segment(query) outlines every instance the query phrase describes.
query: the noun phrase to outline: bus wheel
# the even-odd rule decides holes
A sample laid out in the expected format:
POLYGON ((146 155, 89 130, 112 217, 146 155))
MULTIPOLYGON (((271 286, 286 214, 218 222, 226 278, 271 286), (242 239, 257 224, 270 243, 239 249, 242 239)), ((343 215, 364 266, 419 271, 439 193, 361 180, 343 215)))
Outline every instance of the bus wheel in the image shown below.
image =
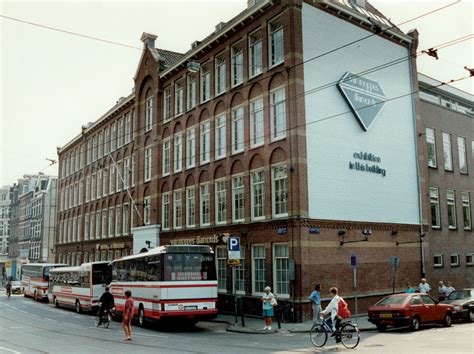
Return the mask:
POLYGON ((34 295, 34 300, 37 301, 38 301, 37 293, 35 290, 34 295))
POLYGON ((143 328, 145 327, 145 321, 144 310, 142 306, 143 305, 140 305, 138 315, 138 325, 143 328))
POLYGON ((82 313, 81 312, 81 306, 79 300, 76 300, 75 309, 78 314, 82 313))
POLYGON ((56 308, 59 308, 59 303, 56 297, 54 297, 54 301, 53 301, 56 308))

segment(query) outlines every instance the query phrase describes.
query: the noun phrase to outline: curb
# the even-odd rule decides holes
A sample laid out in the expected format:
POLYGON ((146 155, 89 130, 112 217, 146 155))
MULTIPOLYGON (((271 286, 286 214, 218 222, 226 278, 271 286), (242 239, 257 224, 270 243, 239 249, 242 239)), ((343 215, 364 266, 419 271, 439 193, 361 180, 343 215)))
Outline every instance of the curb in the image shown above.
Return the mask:
POLYGON ((245 329, 247 328, 238 327, 231 325, 226 328, 227 333, 228 332, 238 333, 249 334, 257 334, 264 335, 273 334, 278 332, 278 330, 274 329, 270 331, 266 330, 259 330, 251 328, 245 329))
MULTIPOLYGON (((310 333, 310 330, 306 329, 288 329, 287 331, 290 333, 310 333)), ((377 331, 377 328, 375 327, 368 327, 364 328, 358 327, 361 332, 364 332, 377 331)))

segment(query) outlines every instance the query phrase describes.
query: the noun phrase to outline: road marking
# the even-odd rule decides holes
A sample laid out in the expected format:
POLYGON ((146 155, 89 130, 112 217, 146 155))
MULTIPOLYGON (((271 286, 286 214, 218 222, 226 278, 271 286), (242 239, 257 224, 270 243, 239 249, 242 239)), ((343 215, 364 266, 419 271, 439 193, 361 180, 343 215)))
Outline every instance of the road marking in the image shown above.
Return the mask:
POLYGON ((21 354, 20 352, 3 347, 0 347, 0 349, 2 349, 12 353, 21 354))

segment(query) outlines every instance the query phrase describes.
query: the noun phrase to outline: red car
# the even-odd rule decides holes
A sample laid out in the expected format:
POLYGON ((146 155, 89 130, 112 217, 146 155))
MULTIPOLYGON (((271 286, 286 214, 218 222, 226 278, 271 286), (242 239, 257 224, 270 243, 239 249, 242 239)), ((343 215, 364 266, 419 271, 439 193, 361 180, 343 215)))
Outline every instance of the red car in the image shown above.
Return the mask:
POLYGON ((423 293, 407 293, 405 294, 396 294, 385 297, 373 306, 369 308, 368 315, 368 321, 376 325, 379 331, 384 331, 389 326, 397 327, 408 326, 413 330, 418 330, 421 324, 428 323, 442 323, 446 326, 451 327, 452 317, 455 312, 454 306, 447 304, 442 304, 428 295, 423 293))

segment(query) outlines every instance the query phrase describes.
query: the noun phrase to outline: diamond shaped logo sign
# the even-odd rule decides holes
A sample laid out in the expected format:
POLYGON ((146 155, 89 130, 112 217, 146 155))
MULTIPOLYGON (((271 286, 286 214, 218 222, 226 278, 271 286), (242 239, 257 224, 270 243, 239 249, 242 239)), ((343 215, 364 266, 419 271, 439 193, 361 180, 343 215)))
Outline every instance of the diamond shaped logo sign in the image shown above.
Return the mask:
POLYGON ((366 78, 349 72, 346 72, 337 85, 360 124, 362 128, 366 131, 368 130, 384 106, 386 101, 386 97, 382 88, 378 82, 366 78))

